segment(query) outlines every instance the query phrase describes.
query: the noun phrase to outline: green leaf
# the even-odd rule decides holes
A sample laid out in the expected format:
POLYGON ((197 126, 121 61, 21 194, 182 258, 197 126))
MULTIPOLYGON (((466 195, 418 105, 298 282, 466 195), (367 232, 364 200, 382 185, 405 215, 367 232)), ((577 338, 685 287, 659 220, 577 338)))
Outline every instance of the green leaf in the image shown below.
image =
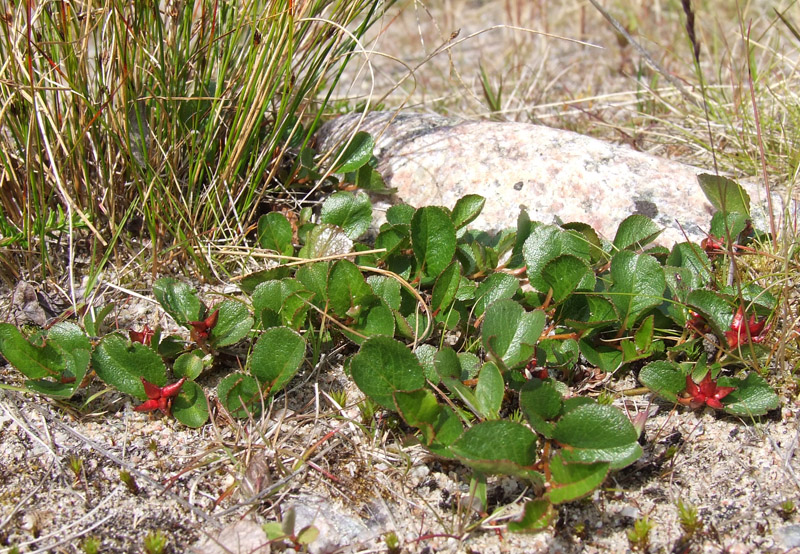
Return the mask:
POLYGON ((450 307, 456 296, 461 278, 460 265, 456 262, 452 262, 445 268, 436 280, 432 291, 431 308, 434 312, 439 312, 450 307))
POLYGON ((452 212, 452 220, 456 229, 459 229, 471 222, 480 214, 485 204, 485 198, 476 194, 471 194, 464 196, 457 200, 452 212))
POLYGON ((451 263, 456 249, 456 237, 454 225, 448 214, 442 207, 428 206, 419 209, 415 212, 411 222, 411 234, 412 248, 420 269, 427 276, 436 277, 451 263))
POLYGON ((220 402, 230 414, 232 417, 243 418, 260 413, 262 404, 262 395, 257 382, 252 376, 242 373, 237 372, 226 376, 219 384, 217 388, 217 395, 220 402))
POLYGON ((30 379, 36 379, 49 376, 58 376, 65 370, 67 362, 65 357, 61 351, 45 341, 42 346, 33 346, 13 325, 6 323, 0 323, 0 353, 5 357, 7 361, 30 379))
POLYGON ((635 214, 628 217, 620 223, 613 243, 616 248, 620 250, 640 250, 652 242, 663 230, 656 225, 650 218, 640 214, 635 214))
POLYGON ((559 303, 566 299, 576 290, 594 290, 596 281, 594 273, 585 261, 572 255, 561 255, 548 262, 542 269, 540 278, 553 290, 552 299, 553 303, 559 303))
POLYGON ((675 402, 679 394, 686 389, 686 376, 675 363, 665 360, 653 362, 642 368, 639 374, 638 379, 641 383, 659 396, 671 402, 675 402))
POLYGON ((515 301, 508 299, 503 299, 495 302, 487 308, 482 329, 482 343, 489 354, 504 367, 511 369, 526 364, 535 353, 535 346, 544 328, 545 322, 545 314, 540 310, 528 313, 515 301))
POLYGON ((526 210, 522 209, 519 214, 517 220, 515 240, 512 250, 511 256, 508 263, 508 267, 513 268, 519 268, 524 264, 523 247, 525 242, 529 236, 534 225, 531 221, 529 215, 526 210))
POLYGON ((273 327, 264 332, 255 344, 251 357, 251 372, 260 382, 268 386, 269 394, 273 395, 280 390, 297 372, 302 364, 305 357, 306 344, 304 339, 296 332, 286 327, 273 327))
POLYGON ((400 309, 401 302, 402 298, 401 293, 401 285, 399 281, 393 278, 381 275, 372 275, 367 278, 366 282, 370 287, 375 295, 379 296, 390 308, 396 310, 400 309))
POLYGON ((540 475, 531 468, 536 461, 537 445, 537 436, 527 427, 519 423, 503 420, 481 422, 471 427, 456 441, 451 445, 450 450, 467 465, 478 471, 489 474, 507 474, 539 481, 540 475))
POLYGON ((610 287, 611 298, 619 313, 623 329, 631 327, 648 310, 661 304, 664 300, 664 293, 666 286, 666 282, 663 269, 656 259, 646 254, 638 255, 629 251, 620 251, 611 260, 611 276, 614 284, 610 287))
POLYGON ((623 353, 618 349, 606 344, 600 343, 595 344, 593 338, 586 338, 579 341, 580 351, 590 364, 595 366, 605 372, 614 372, 619 369, 623 362, 623 353))
POLYGON ((577 330, 601 328, 607 327, 620 320, 612 302, 603 296, 586 294, 573 296, 565 305, 565 323, 577 330))
POLYGON ((320 224, 315 226, 308 234, 305 245, 301 249, 297 256, 309 259, 314 259, 337 255, 345 254, 351 252, 353 247, 353 242, 342 229, 336 226, 327 224, 320 224))
POLYGON ((649 352, 652 343, 654 332, 654 316, 652 315, 644 319, 634 336, 634 342, 638 353, 644 353, 649 352))
POLYGON ((476 290, 474 295, 475 301, 473 312, 476 317, 480 317, 489 305, 501 299, 509 299, 513 297, 519 289, 519 280, 511 275, 502 272, 498 272, 490 275, 480 284, 476 290))
POLYGON ((732 180, 721 176, 709 174, 699 174, 698 179, 701 188, 711 204, 718 210, 727 213, 737 212, 749 216, 750 212, 750 199, 748 194, 739 184, 732 180))
POLYGON ((381 174, 367 163, 356 171, 354 183, 359 189, 366 190, 378 194, 391 194, 395 193, 397 189, 387 187, 385 182, 381 174))
POLYGON ((26 381, 26 386, 32 390, 52 397, 65 398, 70 398, 80 386, 83 379, 86 374, 91 356, 91 342, 84 332, 76 324, 69 322, 60 322, 51 327, 47 333, 47 342, 62 352, 65 363, 64 370, 58 375, 51 375, 52 379, 39 379, 26 381))
POLYGON ((351 374, 357 386, 371 399, 385 408, 395 409, 393 394, 397 391, 414 391, 425 386, 425 379, 422 367, 416 357, 406 346, 390 337, 378 336, 370 338, 363 343, 358 353, 352 358, 351 367, 351 374))
POLYGON ((628 418, 617 409, 611 406, 592 403, 586 403, 566 412, 556 424, 551 437, 561 444, 570 448, 568 452, 564 451, 562 455, 568 455, 574 461, 592 462, 601 461, 611 462, 611 469, 618 469, 630 464, 641 456, 642 451, 638 443, 638 434, 628 418))
MULTIPOLYGON (((709 259, 705 252, 696 244, 688 242, 675 244, 666 261, 666 266, 671 266, 685 268, 689 270, 691 277, 689 282, 683 283, 686 291, 702 287, 709 283, 712 279, 711 270, 711 264, 709 259)), ((685 298, 685 294, 681 297, 685 298)))
POLYGON ((415 391, 407 392, 398 391, 394 393, 395 405, 398 412, 408 425, 419 428, 423 436, 423 441, 426 446, 430 446, 435 440, 444 446, 448 446, 462 434, 463 428, 454 413, 449 408, 439 405, 433 393, 426 389, 420 389, 415 391))
POLYGON ((95 349, 91 359, 93 368, 101 380, 122 392, 143 400, 148 399, 141 381, 141 377, 159 387, 166 385, 166 368, 160 356, 148 347, 139 343, 130 343, 118 335, 109 335, 104 338, 95 349))
POLYGON ((588 224, 580 222, 570 222, 560 226, 565 230, 571 230, 577 233, 585 239, 589 246, 590 257, 588 261, 592 264, 607 260, 608 256, 603 249, 603 243, 595 230, 588 224))
POLYGON ((253 325, 254 321, 245 305, 240 302, 231 300, 227 300, 216 306, 219 311, 217 323, 211 330, 209 334, 209 343, 215 348, 220 348, 235 344, 244 338, 250 331, 253 325))
MULTIPOLYGON (((361 298, 358 309, 358 313, 354 315, 353 321, 348 324, 348 328, 355 332, 367 337, 379 335, 393 336, 395 329, 395 317, 394 313, 380 297, 370 294, 361 298)), ((361 344, 364 339, 348 330, 343 330, 344 335, 357 344, 361 344)))
POLYGON ((551 437, 554 425, 548 421, 552 420, 561 414, 563 404, 561 395, 550 380, 531 379, 521 389, 519 402, 520 408, 534 430, 547 438, 551 437))
POLYGON ((317 307, 323 309, 327 301, 327 286, 330 264, 326 262, 318 262, 304 265, 297 270, 295 277, 303 286, 306 290, 310 291, 313 295, 309 300, 317 307))
POLYGON ((578 499, 587 495, 600 486, 607 476, 611 465, 607 462, 598 462, 589 464, 579 463, 566 463, 562 456, 556 455, 550 460, 549 467, 552 480, 552 486, 547 496, 554 505, 578 499))
POLYGON ((542 278, 542 271, 549 262, 564 254, 572 255, 588 262, 591 258, 590 254, 591 246, 583 236, 574 231, 566 231, 558 227, 550 225, 539 225, 533 229, 523 246, 523 254, 527 267, 527 273, 531 285, 538 291, 546 294, 551 286, 542 278))
POLYGON ((410 225, 416 209, 412 206, 407 204, 397 204, 390 206, 386 213, 387 222, 393 225, 410 225))
POLYGON ((438 351, 433 345, 427 344, 421 344, 413 351, 419 361, 423 369, 426 378, 436 384, 438 384, 440 379, 434 364, 435 356, 438 351))
POLYGON ((780 405, 779 397, 764 379, 752 371, 745 379, 721 378, 717 381, 719 386, 736 386, 736 390, 732 391, 722 400, 725 412, 741 417, 749 417, 762 415, 772 410, 777 409, 780 405))
POLYGON ((157 280, 154 284, 153 289, 153 294, 159 302, 164 310, 179 324, 185 325, 190 321, 198 321, 203 319, 205 310, 203 304, 196 295, 195 291, 187 284, 179 281, 173 278, 166 277, 157 280))
POLYGON ((516 521, 509 521, 507 525, 508 530, 512 532, 538 532, 548 527, 555 516, 552 503, 547 500, 533 500, 525 503, 524 511, 522 517, 516 521))
POLYGON ((356 170, 368 163, 373 154, 374 145, 374 141, 372 137, 369 133, 359 130, 336 156, 337 164, 333 170, 334 173, 348 173, 356 170))
POLYGON ((334 264, 330 273, 327 288, 327 293, 330 307, 334 314, 341 318, 347 317, 350 310, 359 304, 364 297, 371 295, 372 291, 357 266, 348 260, 340 260, 334 264))
POLYGON ((502 374, 497 366, 491 362, 487 362, 483 366, 480 372, 477 385, 475 391, 475 396, 477 403, 477 407, 486 419, 498 419, 499 413, 505 392, 505 385, 502 374))
POLYGON ((198 349, 192 352, 187 352, 179 356, 175 361, 173 365, 173 373, 177 378, 184 377, 191 381, 195 380, 202 372, 205 366, 203 358, 203 351, 198 349))
POLYGON ((336 225, 344 230, 345 234, 350 238, 355 240, 365 233, 368 229, 372 219, 372 205, 368 195, 362 192, 355 194, 345 191, 333 193, 322 205, 320 219, 321 223, 336 225))
POLYGON ((183 385, 179 394, 174 400, 172 406, 172 413, 177 420, 189 427, 198 428, 205 424, 209 415, 208 404, 202 388, 198 384, 193 381, 187 381, 183 385))
POLYGON ((738 212, 729 213, 723 212, 715 212, 711 219, 710 228, 710 234, 715 237, 722 239, 724 243, 727 243, 728 238, 735 243, 740 234, 747 227, 748 221, 748 216, 738 212))
POLYGON ((698 289, 690 292, 686 299, 686 303, 696 312, 700 314, 707 321, 714 332, 720 338, 724 337, 724 332, 730 329, 733 317, 732 299, 710 290, 698 289))
POLYGON ((271 212, 261 216, 258 221, 257 240, 261 248, 274 251, 281 255, 290 256, 295 252, 292 244, 293 234, 292 226, 285 216, 279 212, 271 212))

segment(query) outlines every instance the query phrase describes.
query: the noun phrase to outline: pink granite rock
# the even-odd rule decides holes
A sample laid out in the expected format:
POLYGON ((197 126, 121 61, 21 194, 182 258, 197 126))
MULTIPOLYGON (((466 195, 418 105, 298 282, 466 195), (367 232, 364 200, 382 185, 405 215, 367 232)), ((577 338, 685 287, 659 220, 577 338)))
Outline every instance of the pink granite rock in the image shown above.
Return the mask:
MULTIPOLYGON (((618 224, 629 215, 639 213, 652 218, 665 229, 658 242, 667 245, 686 240, 684 234, 696 242, 704 238, 713 210, 700 189, 696 176, 704 170, 570 132, 526 123, 464 122, 437 116, 411 114, 374 113, 367 116, 359 128, 370 132, 376 139, 377 168, 389 186, 397 189, 396 198, 414 206, 439 205, 450 207, 463 195, 473 193, 483 195, 487 200, 482 215, 471 225, 489 231, 514 226, 521 207, 527 209, 531 219, 548 223, 578 221, 588 223, 607 239, 613 239, 618 224)), ((321 149, 331 148, 351 131, 358 122, 358 113, 327 122, 318 135, 321 149)), ((751 196, 753 213, 757 226, 764 227, 763 207, 765 195, 759 186, 741 183, 751 196)))

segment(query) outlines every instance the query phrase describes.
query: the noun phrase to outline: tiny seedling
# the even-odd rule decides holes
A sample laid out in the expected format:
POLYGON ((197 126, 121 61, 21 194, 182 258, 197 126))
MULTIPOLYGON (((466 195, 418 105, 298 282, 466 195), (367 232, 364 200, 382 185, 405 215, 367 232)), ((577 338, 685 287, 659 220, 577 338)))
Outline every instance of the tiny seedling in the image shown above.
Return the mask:
POLYGON ((699 516, 697 508, 693 504, 679 500, 677 504, 680 525, 686 537, 690 538, 692 537, 703 528, 703 523, 699 516))
POLYGON ((633 529, 628 530, 627 537, 632 549, 635 550, 645 552, 649 546, 650 538, 650 532, 654 526, 647 516, 635 520, 633 529))
POLYGON ((792 518, 796 514, 797 510, 795 503, 791 500, 786 500, 779 505, 779 512, 781 516, 784 520, 788 520, 792 518))
POLYGON ((81 542, 80 547, 84 554, 97 554, 100 550, 101 542, 98 538, 94 537, 87 537, 81 542))
POLYGON ((132 494, 137 495, 140 491, 139 487, 134 477, 131 473, 126 470, 121 470, 119 474, 121 480, 132 494))
POLYGON ((146 554, 163 554, 167 544, 167 538, 160 530, 148 531, 144 539, 144 547, 146 554))
POLYGON ((341 407, 346 407, 347 405, 348 395, 346 389, 332 389, 329 393, 331 397, 336 404, 341 407))

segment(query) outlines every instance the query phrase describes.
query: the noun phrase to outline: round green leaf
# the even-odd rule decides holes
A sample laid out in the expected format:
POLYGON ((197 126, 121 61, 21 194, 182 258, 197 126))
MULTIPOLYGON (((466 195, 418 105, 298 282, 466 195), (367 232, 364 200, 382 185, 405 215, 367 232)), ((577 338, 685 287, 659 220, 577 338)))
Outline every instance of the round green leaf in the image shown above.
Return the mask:
POLYGON ((778 408, 780 404, 779 397, 764 379, 752 371, 745 379, 732 379, 720 378, 718 382, 719 386, 736 386, 736 390, 729 393, 722 401, 725 411, 736 416, 745 417, 758 416, 778 408))
POLYGON ((696 312, 703 316, 717 336, 723 337, 726 330, 729 330, 733 319, 733 314, 734 310, 731 303, 732 299, 717 292, 704 289, 698 289, 690 292, 686 299, 686 303, 696 312))
POLYGON ((346 191, 341 191, 333 194, 323 203, 320 218, 321 223, 336 225, 344 230, 345 234, 352 239, 357 239, 367 231, 372 219, 372 204, 367 194, 360 192, 356 194, 346 191))
POLYGON ((562 396, 554 386, 551 380, 530 379, 523 387, 520 393, 519 406, 534 430, 549 438, 552 434, 553 424, 548 421, 556 418, 561 412, 563 403, 562 396))
POLYGON ((677 400, 677 396, 686 389, 686 376, 675 363, 663 360, 652 362, 641 369, 638 378, 642 384, 661 397, 669 401, 673 402, 677 400))
POLYGON ((232 417, 243 418, 260 412, 262 404, 262 396, 257 382, 252 376, 241 373, 234 373, 225 377, 219 384, 217 390, 218 399, 232 417))
POLYGON ((219 310, 218 318, 216 325, 212 328, 209 334, 209 343, 215 348, 220 348, 234 344, 243 339, 250 331, 254 321, 245 305, 240 302, 231 300, 227 300, 215 307, 219 310))
POLYGON ((412 219, 416 210, 414 207, 408 204, 394 204, 386 212, 386 221, 392 225, 410 225, 412 219))
POLYGON ((532 286, 541 293, 547 293, 550 286, 542 277, 542 270, 550 261, 564 254, 575 256, 587 262, 591 259, 591 244, 581 235, 575 231, 567 231, 552 225, 540 225, 533 228, 523 246, 522 251, 527 267, 527 275, 532 286))
POLYGON ((640 250, 653 241, 663 230, 649 218, 640 214, 633 214, 621 222, 618 228, 613 243, 616 248, 620 250, 640 250))
POLYGON ((279 212, 271 212, 261 216, 258 222, 257 239, 261 248, 274 251, 282 255, 290 256, 295 252, 292 244, 293 232, 291 224, 283 214, 279 212))
POLYGON ((191 381, 195 380, 202 372, 204 368, 203 355, 202 350, 198 350, 182 354, 176 359, 173 365, 173 373, 177 378, 185 377, 191 381))
MULTIPOLYGON (((473 310, 476 317, 480 317, 485 311, 488 306, 501 299, 509 299, 513 297, 519 289, 519 280, 511 275, 501 272, 497 272, 488 276, 478 287, 475 291, 474 296, 476 299, 473 310)), ((463 280, 456 298, 460 299, 460 292, 463 288, 463 280)))
POLYGON ((504 299, 496 301, 487 308, 482 329, 482 342, 484 347, 491 356, 505 367, 514 368, 528 362, 535 353, 535 346, 544 328, 545 322, 545 314, 540 310, 528 313, 515 301, 508 299, 504 299))
POLYGON ((337 164, 333 171, 335 173, 346 173, 354 171, 367 164, 373 155, 374 143, 372 136, 368 133, 363 131, 358 131, 343 148, 336 157, 337 164))
POLYGON ((485 198, 476 194, 470 194, 462 197, 457 200, 452 212, 452 220, 456 229, 460 229, 475 219, 481 212, 485 204, 485 198))
POLYGON ((255 344, 251 357, 251 372, 260 382, 268 386, 270 394, 274 394, 282 388, 298 371, 305 357, 305 341, 298 333, 286 327, 273 327, 264 332, 255 344))
POLYGON ((67 362, 66 358, 60 350, 46 342, 43 346, 33 346, 12 324, 0 323, 0 353, 5 357, 7 361, 30 379, 37 379, 49 376, 58 376, 65 370, 67 362))
POLYGON ((448 214, 442 207, 429 206, 418 209, 414 214, 411 224, 411 230, 412 248, 420 268, 426 276, 436 277, 451 263, 456 249, 456 237, 454 225, 448 214))
MULTIPOLYGON (((348 326, 352 330, 367 337, 379 335, 393 336, 395 329, 395 316, 393 311, 378 297, 374 295, 368 295, 362 299, 359 308, 359 312, 348 326)), ((357 335, 346 330, 342 330, 345 335, 357 344, 361 344, 364 339, 357 335)))
POLYGON ((159 387, 166 385, 166 368, 160 356, 143 344, 137 343, 131 343, 118 335, 109 335, 102 340, 95 349, 92 355, 92 365, 99 378, 106 383, 125 393, 143 400, 148 399, 141 381, 141 377, 159 387))
POLYGON ((585 261, 571 255, 562 255, 550 261, 542 268, 541 275, 543 281, 553 290, 552 300, 555 304, 561 302, 571 295, 576 289, 593 291, 596 279, 594 273, 585 261))
POLYGON ((197 428, 203 425, 208 419, 209 413, 207 400, 201 387, 193 381, 187 381, 183 385, 179 394, 174 400, 172 406, 172 413, 176 419, 189 427, 197 428))
POLYGON ((332 268, 328 279, 327 294, 331 310, 340 318, 344 318, 351 314, 347 313, 359 304, 363 298, 372 293, 371 288, 367 284, 361 272, 356 265, 348 260, 339 260, 332 268))
POLYGON ((353 242, 341 228, 333 225, 324 224, 320 224, 315 226, 308 234, 305 245, 298 254, 298 256, 309 259, 321 258, 329 256, 344 254, 348 253, 352 250, 353 242))
POLYGON ((711 204, 718 210, 726 213, 737 212, 742 214, 749 215, 750 211, 750 199, 748 194, 739 184, 732 180, 722 176, 710 174, 699 174, 698 179, 701 188, 711 204))
POLYGON ((664 300, 664 293, 666 286, 666 282, 663 269, 656 259, 646 254, 638 255, 630 251, 625 250, 618 252, 611 260, 611 276, 614 284, 610 287, 611 298, 619 313, 623 328, 628 328, 633 325, 645 311, 661 304, 664 300))
POLYGON ((367 278, 367 283, 375 294, 381 298, 389 307, 395 310, 399 310, 402 298, 400 282, 393 278, 381 275, 372 275, 367 278))
POLYGON ((351 374, 358 387, 371 399, 387 409, 395 409, 393 395, 395 391, 413 391, 424 387, 425 379, 422 367, 414 354, 403 344, 389 337, 379 336, 371 338, 364 342, 359 351, 352 359, 351 366, 351 374))
POLYGON ((159 279, 154 283, 153 292, 163 309, 178 323, 184 325, 190 321, 197 321, 203 319, 204 308, 201 302, 192 288, 187 284, 172 278, 167 277, 159 279))
POLYGON ((489 474, 507 474, 527 478, 538 479, 538 474, 531 469, 536 460, 537 446, 537 437, 527 426, 511 421, 498 420, 481 422, 468 429, 450 448, 452 452, 461 458, 464 463, 477 470, 489 474))
POLYGON ((551 488, 548 494, 549 500, 554 504, 572 501, 587 495, 603 483, 609 471, 609 463, 601 462, 588 464, 584 463, 566 463, 562 456, 557 455, 550 460, 549 467, 552 479, 551 488))
POLYGON ((588 451, 573 457, 586 462, 605 461, 611 462, 612 469, 616 469, 632 462, 641 455, 641 448, 637 446, 638 434, 628 418, 615 407, 593 403, 584 403, 565 413, 553 429, 552 438, 561 444, 570 447, 569 454, 573 455, 581 450, 588 451))

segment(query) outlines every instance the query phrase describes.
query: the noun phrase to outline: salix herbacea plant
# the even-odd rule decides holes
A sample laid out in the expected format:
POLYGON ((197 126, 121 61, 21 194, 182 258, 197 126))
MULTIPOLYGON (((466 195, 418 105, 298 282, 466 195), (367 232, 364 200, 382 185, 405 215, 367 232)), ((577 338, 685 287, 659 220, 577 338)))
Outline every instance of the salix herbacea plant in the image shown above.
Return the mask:
MULTIPOLYGON (((558 505, 583 497, 601 485, 611 471, 628 466, 642 455, 638 430, 617 407, 575 394, 573 384, 586 381, 587 369, 617 375, 639 366, 639 381, 663 399, 692 408, 708 407, 741 416, 759 416, 778 406, 778 397, 757 372, 749 371, 744 355, 763 356, 767 323, 777 300, 754 283, 738 283, 738 290, 718 284, 714 259, 699 244, 681 243, 670 249, 650 246, 661 230, 647 217, 635 214, 621 223, 612 243, 601 240, 590 226, 579 223, 549 225, 531 221, 522 211, 515 227, 493 236, 467 227, 480 213, 485 200, 476 194, 463 197, 452 207, 393 205, 371 246, 359 241, 372 223, 372 203, 364 192, 339 191, 324 201, 318 222, 296 228, 280 213, 269 213, 258 220, 258 245, 293 261, 242 278, 242 297, 207 305, 188 284, 171 277, 159 279, 152 290, 162 307, 187 333, 167 336, 159 329, 116 331, 94 340, 75 322, 63 322, 27 337, 9 324, 0 325, 0 353, 26 376, 28 389, 66 400, 94 374, 106 384, 137 399, 138 410, 153 410, 197 428, 207 422, 209 393, 235 418, 256 415, 308 363, 307 344, 353 344, 343 368, 372 403, 401 417, 431 454, 460 462, 474 470, 473 491, 485 506, 486 475, 506 474, 528 481, 535 492, 519 520, 508 523, 509 530, 528 531, 549 526, 558 505), (212 394, 202 386, 202 376, 219 355, 239 344, 240 369, 224 377, 212 394), (701 343, 714 335, 718 342, 717 352, 710 355, 701 343)), ((747 241, 749 198, 735 182, 707 175, 699 181, 718 211, 712 222, 712 234, 747 241)), ((344 153, 339 170, 349 182, 376 182, 370 164, 372 138, 360 133, 344 153)), ((83 324, 95 336, 100 323, 90 317, 83 324)))

